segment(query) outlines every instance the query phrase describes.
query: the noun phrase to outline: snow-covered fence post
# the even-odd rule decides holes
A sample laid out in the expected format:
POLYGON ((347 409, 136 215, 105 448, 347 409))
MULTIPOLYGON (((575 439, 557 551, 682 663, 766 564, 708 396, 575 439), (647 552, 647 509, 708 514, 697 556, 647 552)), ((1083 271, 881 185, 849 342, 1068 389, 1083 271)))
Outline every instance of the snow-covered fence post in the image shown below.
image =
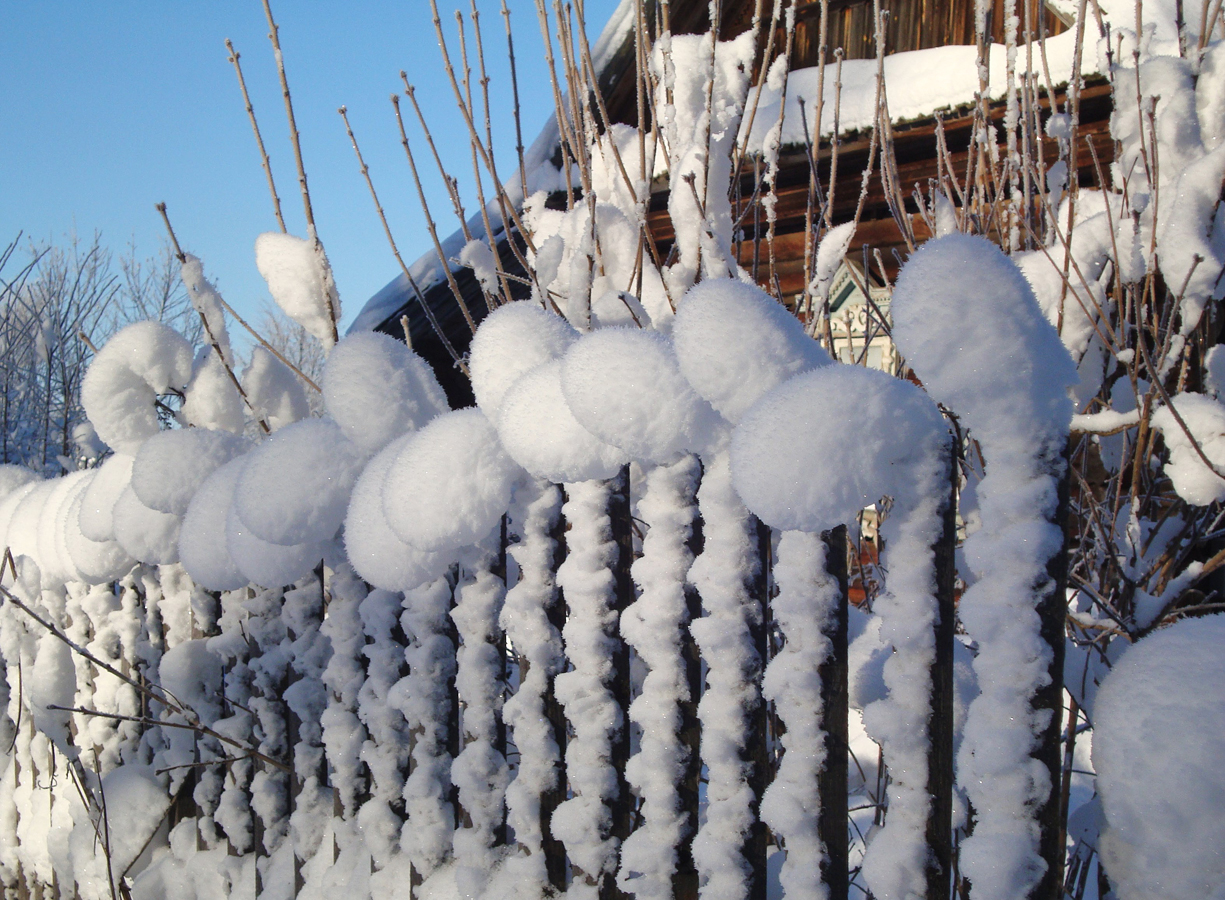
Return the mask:
MULTIPOLYGON (((568 738, 568 728, 563 707, 556 697, 554 686, 555 672, 551 672, 544 700, 544 710, 556 748, 556 780, 552 788, 542 794, 540 816, 544 832, 542 841, 549 885, 558 891, 564 891, 568 880, 569 869, 564 843, 553 828, 552 814, 567 797, 566 751, 568 738)), ((547 612, 548 621, 559 640, 557 666, 564 667, 564 657, 560 653, 560 640, 568 615, 568 608, 562 588, 558 584, 555 597, 547 612)), ((558 573, 567 556, 567 522, 559 508, 551 533, 554 543, 552 571, 558 573)))
POLYGON ((831 650, 817 668, 821 695, 822 727, 826 734, 827 754, 819 775, 817 788, 821 803, 817 819, 817 836, 825 850, 820 880, 828 887, 830 900, 845 900, 849 892, 849 837, 847 824, 848 754, 848 611, 849 591, 847 561, 848 546, 846 525, 841 525, 821 535, 826 548, 825 563, 826 574, 838 585, 838 605, 827 618, 822 630, 831 650))
MULTIPOLYGON (((612 652, 612 690, 618 724, 611 748, 610 762, 616 773, 616 793, 609 803, 612 816, 610 834, 621 846, 634 829, 635 802, 625 775, 631 748, 629 711, 632 695, 632 687, 629 644, 621 636, 618 624, 612 652)), ((636 596, 634 581, 631 572, 634 559, 630 466, 626 464, 612 483, 608 509, 613 541, 616 545, 613 609, 619 623, 622 613, 634 603, 636 596)), ((601 884, 600 900, 620 900, 626 896, 619 887, 615 875, 610 873, 601 884)))
POLYGON ((750 539, 754 541, 755 570, 749 582, 749 591, 751 607, 748 619, 748 639, 755 651, 755 658, 746 676, 755 687, 755 696, 748 713, 748 729, 742 757, 749 766, 747 782, 751 795, 752 820, 742 850, 749 869, 747 900, 765 900, 767 893, 767 866, 769 847, 769 830, 760 813, 760 805, 774 774, 774 761, 770 739, 772 721, 770 706, 760 691, 762 676, 771 656, 772 630, 770 613, 773 533, 769 526, 751 514, 748 519, 750 539))
POLYGON ((931 700, 938 609, 933 548, 940 542, 948 497, 949 433, 937 406, 915 386, 877 371, 854 366, 829 366, 797 376, 763 396, 742 418, 731 440, 732 472, 736 491, 762 520, 785 530, 774 569, 780 592, 772 607, 785 643, 764 674, 763 693, 774 700, 787 730, 780 769, 763 802, 763 816, 783 839, 788 855, 780 875, 785 892, 809 895, 826 893, 817 863, 827 850, 819 843, 816 812, 826 799, 816 795, 820 772, 833 746, 823 728, 817 667, 832 654, 829 619, 839 612, 841 583, 826 568, 827 547, 816 535, 851 520, 883 494, 894 500, 884 528, 891 554, 887 590, 876 601, 882 637, 893 649, 883 671, 887 695, 865 708, 864 723, 890 766, 889 809, 884 828, 869 844, 863 867, 868 886, 879 897, 937 896, 948 882, 929 862, 928 836, 935 807, 929 794, 931 700), (852 431, 864 440, 847 441, 852 431))
POLYGON ((1036 301, 1031 286, 1014 262, 984 238, 953 233, 929 242, 910 259, 899 276, 893 298, 894 338, 930 395, 955 413, 982 447, 987 473, 977 488, 981 525, 966 541, 965 551, 973 579, 960 604, 961 620, 979 648, 974 664, 980 691, 969 707, 957 762, 958 778, 976 812, 974 831, 961 846, 960 868, 980 900, 1060 896, 1058 879, 1065 850, 1058 838, 1062 661, 1066 600, 1061 583, 1063 533, 1058 520, 1065 493, 1066 463, 1064 453, 1073 408, 1067 389, 1078 381, 1074 363, 1036 301))

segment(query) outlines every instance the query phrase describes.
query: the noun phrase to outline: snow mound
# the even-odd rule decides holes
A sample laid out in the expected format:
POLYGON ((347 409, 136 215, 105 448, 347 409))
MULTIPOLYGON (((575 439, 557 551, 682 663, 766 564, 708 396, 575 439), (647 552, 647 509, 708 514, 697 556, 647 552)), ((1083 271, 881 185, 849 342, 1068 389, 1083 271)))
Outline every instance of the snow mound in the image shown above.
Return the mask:
POLYGON ((236 490, 235 507, 242 522, 260 539, 285 546, 330 540, 334 536, 344 517, 352 487, 360 470, 362 453, 344 435, 336 423, 329 419, 306 419, 278 431, 251 453, 236 490))
POLYGON ((269 232, 258 236, 255 243, 256 265, 276 303, 287 316, 328 347, 333 344, 333 324, 327 308, 327 290, 324 283, 321 262, 313 241, 277 232, 269 232))
MULTIPOLYGON (((42 481, 36 480, 18 488, 8 495, 0 504, 0 549, 7 547, 12 549, 13 536, 10 532, 10 526, 16 518, 16 512, 27 496, 32 493, 42 481)), ((14 549, 14 558, 17 554, 14 549)))
POLYGON ((221 361, 214 352, 208 349, 204 349, 198 354, 193 377, 185 390, 185 398, 181 410, 183 417, 187 423, 196 427, 241 434, 245 422, 244 405, 235 386, 221 361))
POLYGON ((297 375, 262 346, 254 346, 251 359, 243 373, 242 380, 248 401, 256 413, 263 417, 273 432, 309 416, 310 408, 303 383, 297 375))
POLYGON ((67 582, 82 580, 68 552, 66 537, 67 516, 77 493, 84 487, 93 476, 91 471, 78 471, 55 480, 55 486, 48 495, 38 517, 37 558, 46 588, 67 582))
POLYGON ((717 434, 720 419, 708 402, 700 398, 682 374, 671 343, 659 333, 627 328, 613 328, 587 334, 572 347, 563 360, 561 379, 563 393, 576 420, 597 438, 625 451, 634 458, 659 463, 671 462, 681 453, 705 449, 717 434))
POLYGON ((80 526, 81 512, 86 495, 98 475, 99 470, 93 470, 91 478, 82 482, 66 512, 63 528, 66 551, 73 565, 85 581, 92 584, 101 584, 119 579, 135 565, 135 561, 116 540, 94 541, 83 535, 80 526))
MULTIPOLYGON (((1225 499, 1225 481, 1205 465, 1193 444, 1169 407, 1162 407, 1152 415, 1152 425, 1160 430, 1169 451, 1169 459, 1165 466, 1165 473, 1169 476, 1178 495, 1187 502, 1199 506, 1206 506, 1213 502, 1225 499)), ((1219 469, 1225 469, 1225 405, 1207 396, 1191 393, 1182 393, 1170 399, 1174 407, 1205 455, 1219 469)))
POLYGON ((482 322, 472 340, 469 359, 469 367, 473 389, 478 405, 492 421, 496 420, 505 393, 521 375, 543 363, 561 357, 578 337, 578 333, 562 318, 529 301, 519 301, 499 307, 482 322))
POLYGON ((115 536, 112 513, 116 502, 123 491, 130 484, 135 456, 117 452, 97 469, 97 474, 83 496, 79 517, 79 526, 84 537, 94 541, 113 540, 115 536))
POLYGON ((222 683, 222 659, 208 650, 207 639, 186 640, 165 652, 158 665, 158 675, 160 686, 172 698, 193 711, 207 724, 212 725, 223 713, 216 686, 222 683))
POLYGON ((1225 680, 1225 614, 1184 620, 1144 638, 1126 652, 1100 687, 1094 709, 1093 760, 1107 824, 1099 847, 1120 900, 1184 900, 1225 896, 1225 821, 1220 814, 1225 802, 1225 694, 1218 688, 1225 680))
POLYGON ((220 591, 235 590, 245 585, 247 580, 230 555, 226 532, 227 519, 239 478, 246 463, 246 457, 239 457, 218 468, 206 478, 195 493, 184 515, 179 538, 180 561, 195 582, 208 590, 220 591))
POLYGON ((424 551, 453 550, 485 538, 507 508, 513 487, 522 473, 502 449, 493 426, 479 409, 464 409, 438 417, 407 443, 390 467, 384 485, 384 512, 394 533, 408 543, 424 551))
POLYGON ((1043 315, 1028 281, 1014 262, 986 238, 958 233, 928 241, 909 260, 900 273, 892 298, 893 337, 931 396, 957 413, 977 439, 1000 448, 1042 444, 1049 434, 1066 434, 1073 409, 1066 389, 1079 381, 1075 366, 1055 329, 1043 315))
POLYGON ((822 347, 806 334, 800 322, 773 298, 759 288, 733 279, 713 279, 700 282, 681 299, 671 334, 681 371, 699 395, 709 402, 728 421, 735 424, 760 396, 800 372, 830 364, 831 359, 822 347))
POLYGON ((231 503, 227 509, 226 522, 226 542, 230 557, 244 579, 243 583, 251 582, 266 588, 276 588, 288 585, 305 575, 323 558, 323 546, 317 542, 285 546, 261 540, 239 518, 235 503, 231 503))
POLYGON ((173 329, 155 321, 144 321, 127 326, 112 337, 98 353, 82 381, 80 403, 100 438, 117 452, 134 454, 141 444, 160 430, 158 414, 154 404, 157 396, 171 389, 182 390, 191 378, 193 358, 192 346, 173 329))
POLYGON ((394 440, 371 460, 355 484, 344 527, 344 541, 349 561, 364 580, 378 588, 394 591, 407 591, 444 574, 451 560, 444 554, 419 551, 399 538, 390 528, 383 507, 383 490, 388 472, 404 447, 415 436, 405 435, 394 440))
POLYGON ((33 669, 26 677, 24 686, 26 698, 35 728, 53 741, 61 752, 68 755, 72 742, 69 731, 70 713, 48 707, 72 708, 76 690, 75 668, 70 648, 57 637, 45 632, 38 642, 33 669))
POLYGON ((196 490, 212 472, 247 449, 247 441, 233 434, 200 428, 164 431, 147 440, 136 455, 132 468, 131 485, 140 501, 151 509, 180 516, 185 512, 196 490))
POLYGON ((948 440, 947 428, 936 405, 916 386, 876 370, 840 364, 801 374, 769 392, 748 411, 732 435, 731 462, 734 487, 750 510, 773 528, 818 532, 846 522, 882 497, 909 494, 913 463, 930 458, 948 440), (814 477, 823 470, 840 473, 837 478, 814 477))
POLYGON ((507 453, 532 475, 557 483, 569 483, 610 478, 630 459, 624 452, 596 438, 578 423, 565 400, 561 385, 562 361, 555 360, 541 365, 519 378, 504 396, 498 421, 498 432, 507 453))
POLYGON ((353 334, 340 341, 329 355, 324 372, 322 388, 327 411, 340 427, 346 437, 367 453, 373 454, 403 433, 421 428, 431 419, 449 410, 445 395, 431 367, 401 342, 377 331, 353 334))
POLYGON ((15 506, 7 533, 7 542, 15 559, 24 555, 35 561, 41 569, 43 564, 40 559, 39 534, 39 523, 43 509, 60 482, 57 478, 35 483, 32 489, 15 506))
POLYGON ((128 485, 120 494, 113 509, 115 539, 130 556, 142 562, 155 565, 163 565, 177 562, 180 517, 152 509, 142 504, 132 487, 128 485))

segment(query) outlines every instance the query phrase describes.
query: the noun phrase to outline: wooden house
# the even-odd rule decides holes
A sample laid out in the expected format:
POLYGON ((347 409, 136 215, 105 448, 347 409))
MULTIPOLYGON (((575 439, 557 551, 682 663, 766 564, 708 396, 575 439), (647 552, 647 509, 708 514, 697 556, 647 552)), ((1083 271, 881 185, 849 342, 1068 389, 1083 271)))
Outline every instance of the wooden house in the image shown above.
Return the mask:
MULTIPOLYGON (((836 171, 831 185, 832 142, 823 139, 813 153, 818 183, 832 189, 831 225, 859 219, 848 255, 831 298, 831 335, 836 355, 855 362, 866 343, 871 364, 889 368, 897 363, 887 337, 872 329, 863 288, 887 301, 888 287, 911 248, 901 228, 905 224, 915 245, 932 235, 929 221, 909 196, 912 186, 925 187, 945 170, 964 171, 972 149, 977 104, 972 93, 916 116, 891 115, 891 160, 905 209, 889 201, 879 162, 872 168, 861 203, 861 178, 874 152, 871 130, 860 123, 839 129, 836 171)), ((809 240, 811 163, 808 145, 800 141, 784 142, 779 155, 771 265, 764 264, 765 216, 756 190, 761 173, 760 161, 747 154, 733 183, 733 212, 740 224, 736 246, 738 261, 768 290, 793 309, 805 283, 805 247, 809 240)), ((454 407, 473 404, 472 389, 425 315, 406 279, 398 278, 371 300, 353 328, 373 328, 402 338, 406 320, 412 347, 434 365, 454 407)), ((970 52, 975 41, 974 0, 877 0, 886 11, 886 52, 891 55, 962 45, 970 52)), ((1110 89, 1104 78, 1089 78, 1078 95, 1079 136, 1093 148, 1076 155, 1078 183, 1094 186, 1114 155, 1109 131, 1110 89)), ((849 64, 875 57, 873 0, 827 0, 827 79, 833 80, 835 47, 849 64)), ((766 26, 759 31, 755 83, 769 47, 774 57, 790 44, 792 77, 815 68, 819 61, 820 0, 795 0, 794 32, 789 39, 780 22, 772 39, 766 26)), ((598 81, 610 121, 631 124, 638 122, 633 31, 606 54, 598 81)), ((472 334, 436 264, 434 280, 417 286, 458 354, 464 354, 472 334)), ((1017 13, 1023 28, 1027 22, 1035 37, 1061 35, 1070 24, 1060 0, 1019 0, 1017 13)), ((660 259, 666 257, 675 237, 668 213, 668 184, 665 178, 653 182, 647 224, 660 259)), ((711 27, 707 0, 671 0, 668 9, 672 34, 705 33, 711 27)), ((722 40, 750 29, 756 0, 724 0, 717 32, 722 40)), ((475 321, 488 311, 472 270, 456 267, 452 272, 475 321)), ((996 45, 1004 41, 1004 1, 996 0, 987 15, 987 31, 996 45)), ((511 275, 523 275, 517 256, 504 240, 500 245, 502 266, 511 275)), ((1004 120, 1007 106, 1001 101, 979 107, 997 128, 1004 120)), ((1058 157, 1058 141, 1046 137, 1040 151, 1048 162, 1058 157)), ((657 24, 657 0, 646 0, 649 23, 657 24)), ((1066 103, 1065 89, 1054 84, 1055 103, 1066 103)), ((1043 91, 1039 103, 1049 108, 1049 94, 1043 91)), ((516 282, 512 289, 526 296, 527 288, 516 282)))

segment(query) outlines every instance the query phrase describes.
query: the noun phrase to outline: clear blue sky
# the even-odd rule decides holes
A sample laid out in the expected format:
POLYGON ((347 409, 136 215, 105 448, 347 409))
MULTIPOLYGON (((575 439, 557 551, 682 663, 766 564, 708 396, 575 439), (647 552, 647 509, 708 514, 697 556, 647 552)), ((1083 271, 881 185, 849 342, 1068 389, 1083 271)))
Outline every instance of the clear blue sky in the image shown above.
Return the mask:
MULTIPOLYGON (((183 248, 200 256, 228 302, 252 316, 270 299, 254 265, 253 244, 258 233, 277 228, 257 151, 223 40, 231 38, 242 57, 243 69, 272 161, 290 232, 303 234, 304 219, 261 0, 122 0, 2 0, 5 41, 0 70, 0 247, 22 230, 33 240, 61 240, 72 230, 88 238, 96 229, 116 252, 133 240, 142 257, 158 252, 164 232, 153 204, 165 200, 183 248)), ((347 325, 370 296, 398 274, 336 109, 345 104, 401 250, 410 262, 430 247, 388 99, 400 85, 398 71, 407 69, 448 166, 471 191, 472 171, 465 131, 444 74, 427 0, 396 2, 280 0, 275 5, 318 227, 336 272, 347 325)), ((529 145, 553 109, 534 6, 530 0, 508 0, 515 39, 525 143, 529 145)), ((490 75, 499 173, 514 169, 513 119, 504 27, 498 0, 477 0, 490 75)), ((434 218, 445 236, 457 228, 442 183, 410 118, 411 133, 434 218)), ((587 0, 588 31, 594 41, 617 0, 587 0)), ((444 31, 457 62, 455 0, 440 0, 444 31)))

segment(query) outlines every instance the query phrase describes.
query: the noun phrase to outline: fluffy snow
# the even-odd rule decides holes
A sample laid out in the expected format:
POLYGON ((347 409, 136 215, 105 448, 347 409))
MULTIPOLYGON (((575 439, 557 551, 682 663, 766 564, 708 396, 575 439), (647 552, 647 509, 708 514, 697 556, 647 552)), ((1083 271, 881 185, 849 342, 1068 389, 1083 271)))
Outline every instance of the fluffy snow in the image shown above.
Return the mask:
POLYGON ((853 520, 861 510, 884 497, 910 494, 912 487, 911 463, 932 456, 947 438, 947 429, 937 407, 919 388, 879 371, 841 364, 798 375, 765 395, 746 414, 734 432, 731 445, 731 465, 735 488, 750 510, 773 527, 815 533, 853 520), (837 479, 811 477, 816 471, 837 471, 837 479), (847 441, 846 435, 856 434, 856 441, 847 441))
POLYGON ((255 412, 266 421, 272 432, 309 416, 310 408, 304 386, 299 377, 262 346, 254 346, 252 350, 250 362, 242 374, 242 380, 248 401, 255 412))
POLYGON ((708 403, 697 395, 681 373, 675 353, 668 339, 657 333, 631 328, 614 328, 593 332, 576 343, 564 357, 561 375, 562 391, 576 420, 599 439, 621 449, 634 458, 659 463, 673 462, 681 453, 708 448, 718 432, 721 420, 708 403))
POLYGON ((178 539, 181 520, 179 516, 158 511, 143 505, 129 484, 120 494, 113 508, 114 534, 115 539, 129 555, 142 562, 157 565, 178 562, 178 539))
POLYGON ((736 424, 751 405, 765 393, 798 373, 831 363, 826 351, 805 333, 802 324, 776 300, 754 285, 731 279, 710 279, 698 284, 683 297, 671 332, 680 370, 698 394, 729 422, 736 424))
MULTIPOLYGON (((321 255, 317 250, 314 241, 276 232, 260 234, 255 243, 256 264, 274 299, 283 312, 328 348, 333 345, 333 322, 328 309, 328 299, 321 255)), ((334 313, 339 318, 340 309, 335 307, 334 313)))
MULTIPOLYGON (((383 505, 383 488, 389 471, 408 442, 414 438, 411 434, 394 439, 368 463, 354 486, 344 524, 344 541, 349 561, 360 576, 374 586, 387 590, 408 591, 443 575, 452 561, 445 553, 420 551, 400 539, 388 524, 383 505)), ((335 352, 340 352, 343 341, 335 352)))
POLYGON ((220 296, 211 282, 204 276, 202 260, 190 254, 185 254, 186 258, 181 267, 181 277, 191 303, 202 320, 202 324, 205 329, 204 339, 206 343, 215 343, 220 350, 223 361, 233 366, 234 361, 225 322, 224 309, 220 296))
POLYGON ((1094 708, 1093 761, 1107 824, 1099 845, 1110 879, 1121 900, 1185 900, 1221 896, 1225 888, 1225 825, 1219 813, 1225 801, 1225 775, 1220 764, 1225 740, 1225 694, 1215 688, 1225 679, 1225 616, 1217 615, 1182 620, 1139 641, 1123 655, 1100 687, 1094 708))
POLYGON ((185 398, 181 410, 182 416, 188 424, 198 427, 241 434, 244 424, 244 404, 222 362, 213 352, 202 350, 197 356, 194 373, 185 390, 185 398))
MULTIPOLYGON (((230 558, 248 582, 270 588, 287 585, 306 574, 323 559, 324 551, 320 543, 303 543, 286 546, 265 541, 255 536, 238 515, 236 502, 232 499, 226 515, 226 541, 230 558)), ((237 479, 240 484, 245 468, 237 479)))
MULTIPOLYGON (((133 568, 136 562, 117 541, 109 540, 98 542, 85 537, 80 527, 81 513, 86 495, 96 478, 98 470, 93 470, 93 478, 82 481, 66 513, 66 517, 62 524, 66 551, 73 565, 84 581, 93 584, 101 584, 118 579, 133 568)), ((3 514, 0 512, 0 534, 3 529, 3 514)))
POLYGON ((1169 450, 1169 460, 1164 468, 1179 496, 1192 505, 1205 506, 1225 498, 1225 481, 1204 463, 1192 442, 1192 437, 1211 463, 1225 472, 1225 405, 1208 396, 1184 392, 1172 398, 1173 410, 1168 407, 1159 408, 1152 416, 1152 426, 1160 431, 1169 450), (1187 430, 1173 417, 1176 409, 1187 430))
POLYGON ((479 282, 483 291, 487 294, 496 296, 498 292, 498 285, 497 266, 493 251, 487 240, 474 239, 465 244, 459 255, 459 260, 462 265, 471 268, 479 282))
POLYGON ((134 455, 116 453, 102 464, 94 480, 83 496, 79 522, 82 533, 86 538, 97 541, 109 540, 115 538, 112 514, 115 503, 123 491, 130 483, 134 460, 134 455))
POLYGON ((389 468, 384 484, 384 512, 394 533, 413 546, 426 551, 452 550, 480 540, 492 529, 508 505, 514 485, 523 472, 503 453, 493 426, 479 409, 464 409, 438 417, 406 444, 389 468))
POLYGON ((180 562, 194 581, 209 590, 235 590, 246 584, 247 580, 232 559, 225 536, 227 520, 239 479, 247 460, 241 457, 227 463, 209 474, 196 491, 183 517, 179 539, 180 562))
POLYGON ((496 421, 504 395, 520 376, 541 364, 561 357, 578 337, 578 333, 562 318, 528 301, 517 301, 498 308, 483 321, 472 340, 469 363, 473 389, 478 405, 490 419, 496 421))
POLYGON ((344 517, 352 487, 359 473, 362 454, 333 420, 310 418, 284 428, 260 444, 250 455, 235 492, 235 509, 242 522, 261 540, 286 546, 325 541, 334 537, 344 517))
POLYGON ((157 322, 146 321, 129 325, 112 337, 93 360, 81 384, 81 404, 100 438, 117 452, 134 454, 142 442, 160 430, 158 414, 154 404, 158 396, 172 389, 180 390, 186 386, 192 375, 193 352, 190 344, 172 329, 157 322))
POLYGON ((0 501, 8 497, 20 488, 34 481, 38 480, 39 476, 34 471, 23 466, 11 464, 1 464, 0 469, 0 501))
POLYGON ((180 516, 184 514, 195 492, 207 477, 219 467, 249 448, 245 440, 230 433, 199 428, 162 431, 142 444, 133 464, 131 480, 132 489, 143 504, 155 510, 180 516))
POLYGON ((433 371, 426 362, 401 342, 381 333, 371 332, 351 335, 340 341, 329 355, 324 371, 322 387, 327 412, 340 427, 346 437, 368 454, 376 453, 395 437, 422 427, 429 421, 449 409, 445 396, 433 371))
POLYGON ((629 459, 626 453, 598 439, 580 425, 570 410, 561 387, 562 361, 556 360, 539 365, 520 377, 504 396, 498 417, 498 433, 507 454, 532 475, 557 483, 565 483, 604 479, 614 476, 629 459))

